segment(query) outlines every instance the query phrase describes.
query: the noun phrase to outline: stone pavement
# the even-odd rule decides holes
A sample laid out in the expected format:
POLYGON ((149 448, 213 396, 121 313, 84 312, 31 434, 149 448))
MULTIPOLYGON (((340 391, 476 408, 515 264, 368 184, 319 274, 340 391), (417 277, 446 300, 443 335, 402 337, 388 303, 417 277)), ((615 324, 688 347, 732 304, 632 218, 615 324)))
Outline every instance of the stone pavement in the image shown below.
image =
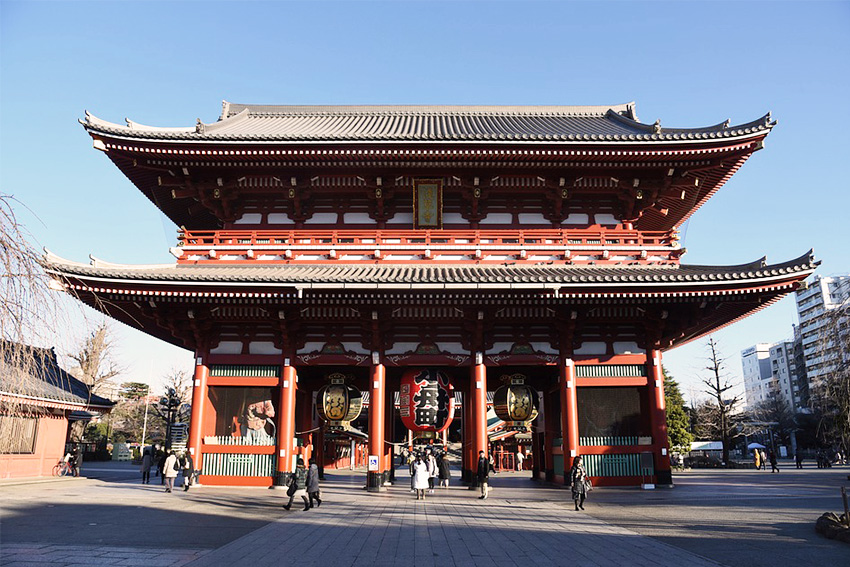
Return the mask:
POLYGON ((499 489, 485 501, 478 500, 474 491, 457 488, 452 490, 439 490, 424 501, 416 501, 409 492, 393 489, 389 495, 362 495, 343 503, 329 502, 317 510, 288 512, 279 519, 188 564, 192 567, 227 565, 273 566, 290 561, 304 567, 394 566, 398 565, 446 567, 495 567, 569 565, 578 567, 687 565, 695 567, 713 566, 717 563, 599 520, 586 513, 572 511, 572 502, 528 502, 512 499, 509 489, 499 489))
POLYGON ((400 482, 382 494, 369 494, 362 490, 363 472, 330 471, 323 487, 325 502, 320 508, 302 513, 297 505, 288 513, 280 507, 285 498, 282 490, 206 487, 165 495, 159 485, 139 485, 137 468, 117 463, 103 463, 89 469, 90 479, 0 486, 0 565, 11 567, 106 565, 192 566, 217 565, 371 565, 497 566, 530 565, 725 565, 739 567, 792 565, 850 565, 850 546, 816 536, 813 522, 824 510, 840 511, 839 486, 847 483, 848 468, 794 470, 785 468, 777 475, 756 471, 693 471, 676 475, 677 489, 642 491, 632 488, 601 488, 593 491, 584 512, 573 512, 567 489, 533 483, 526 473, 503 473, 493 477, 494 491, 486 502, 454 480, 455 485, 418 503, 408 489, 406 473, 400 472, 400 482))

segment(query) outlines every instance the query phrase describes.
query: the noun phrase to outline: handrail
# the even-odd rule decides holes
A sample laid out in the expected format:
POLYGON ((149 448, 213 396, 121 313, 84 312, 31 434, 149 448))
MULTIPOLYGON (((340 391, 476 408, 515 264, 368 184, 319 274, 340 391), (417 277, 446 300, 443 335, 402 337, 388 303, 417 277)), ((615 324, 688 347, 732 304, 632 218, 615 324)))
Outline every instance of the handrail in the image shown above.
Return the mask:
POLYGON ((540 248, 585 246, 602 247, 675 247, 676 237, 670 232, 662 231, 648 232, 618 229, 584 230, 571 229, 487 230, 414 230, 406 229, 280 230, 249 230, 181 231, 179 237, 179 245, 185 247, 262 247, 273 248, 288 247, 355 248, 400 247, 433 248, 460 247, 464 248, 521 247, 540 248))

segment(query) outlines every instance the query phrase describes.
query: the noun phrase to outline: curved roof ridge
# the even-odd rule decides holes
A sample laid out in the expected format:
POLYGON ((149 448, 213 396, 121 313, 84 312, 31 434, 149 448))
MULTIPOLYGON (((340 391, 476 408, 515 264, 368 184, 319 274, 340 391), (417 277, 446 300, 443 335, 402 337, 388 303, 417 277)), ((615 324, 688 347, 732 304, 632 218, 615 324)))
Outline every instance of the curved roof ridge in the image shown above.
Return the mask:
MULTIPOLYGON (((90 260, 90 266, 95 267, 129 269, 146 269, 155 268, 159 269, 166 268, 171 268, 175 267, 175 263, 163 264, 146 264, 142 265, 138 264, 130 264, 110 262, 96 257, 90 254, 89 256, 90 260)), ((56 258, 63 259, 55 255, 52 255, 56 258)))
POLYGON ((195 127, 162 127, 145 125, 131 120, 125 117, 125 124, 114 123, 97 117, 86 110, 84 120, 79 120, 80 124, 87 127, 102 128, 111 129, 121 131, 144 131, 176 133, 190 133, 195 131, 195 127))
POLYGON ((608 116, 613 119, 618 121, 625 125, 652 133, 702 134, 706 133, 727 131, 731 133, 737 130, 742 131, 749 128, 753 130, 770 129, 776 125, 777 121, 771 121, 771 112, 755 120, 742 124, 730 126, 730 120, 726 120, 717 124, 710 126, 690 128, 670 128, 661 126, 660 119, 653 124, 648 124, 640 122, 635 118, 630 117, 626 115, 614 112, 609 112, 608 116))
POLYGON ((222 115, 222 119, 232 116, 248 109, 251 115, 280 115, 284 116, 299 115, 401 114, 424 115, 469 114, 528 115, 548 114, 578 116, 603 116, 610 111, 634 116, 634 102, 611 105, 279 105, 245 104, 225 102, 222 115))

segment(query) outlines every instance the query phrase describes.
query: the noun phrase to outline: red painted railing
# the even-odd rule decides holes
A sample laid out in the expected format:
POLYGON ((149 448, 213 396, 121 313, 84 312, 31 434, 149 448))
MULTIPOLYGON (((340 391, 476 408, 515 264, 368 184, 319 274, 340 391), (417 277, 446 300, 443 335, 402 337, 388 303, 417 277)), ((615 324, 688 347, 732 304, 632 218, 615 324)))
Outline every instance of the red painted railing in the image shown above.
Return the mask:
POLYGON ((646 232, 618 229, 586 229, 474 230, 317 230, 304 229, 300 230, 244 230, 182 231, 179 236, 180 245, 186 247, 201 246, 207 248, 223 247, 256 248, 276 248, 310 246, 319 248, 372 249, 385 247, 446 248, 473 249, 478 247, 495 248, 510 248, 525 247, 533 249, 555 246, 568 248, 577 246, 608 247, 669 247, 674 241, 671 232, 646 232))

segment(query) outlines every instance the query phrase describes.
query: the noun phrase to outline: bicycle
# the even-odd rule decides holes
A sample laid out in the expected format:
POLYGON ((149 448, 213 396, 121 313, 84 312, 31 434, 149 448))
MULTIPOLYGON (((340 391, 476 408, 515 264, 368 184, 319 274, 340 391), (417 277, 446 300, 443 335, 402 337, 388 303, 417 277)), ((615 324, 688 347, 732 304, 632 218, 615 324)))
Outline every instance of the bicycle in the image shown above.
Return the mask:
POLYGON ((68 475, 75 476, 79 475, 78 469, 66 460, 60 459, 53 469, 53 476, 58 476, 60 477, 68 475))

